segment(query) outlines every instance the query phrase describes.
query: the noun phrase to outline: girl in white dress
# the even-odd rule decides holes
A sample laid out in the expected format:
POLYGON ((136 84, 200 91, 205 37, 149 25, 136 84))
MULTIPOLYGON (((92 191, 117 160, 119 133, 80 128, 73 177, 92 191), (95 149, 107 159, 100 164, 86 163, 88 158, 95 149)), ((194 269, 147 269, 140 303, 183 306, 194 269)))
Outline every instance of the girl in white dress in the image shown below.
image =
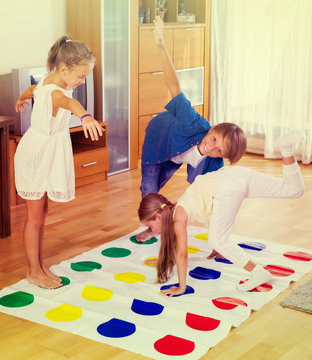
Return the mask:
POLYGON ((48 75, 37 84, 26 89, 19 97, 14 108, 18 112, 24 111, 25 104, 30 105, 28 99, 34 98, 34 104, 31 117, 31 125, 20 141, 15 156, 15 180, 17 192, 26 202, 27 213, 23 237, 28 266, 27 277, 28 281, 44 288, 56 288, 62 286, 61 278, 52 273, 43 261, 42 246, 44 231, 44 224, 48 209, 48 198, 60 202, 66 202, 75 198, 75 180, 72 147, 69 131, 69 121, 72 112, 81 119, 85 137, 90 136, 92 140, 97 140, 104 132, 99 124, 83 107, 78 101, 72 98, 72 90, 84 82, 87 75, 94 69, 94 57, 86 45, 82 42, 72 40, 70 36, 64 36, 59 38, 49 51, 47 63, 48 67, 48 75))
POLYGON ((162 195, 153 193, 146 195, 141 202, 138 213, 141 222, 156 233, 161 233, 161 245, 157 262, 157 281, 161 283, 166 282, 172 273, 174 267, 176 263, 179 283, 178 287, 173 286, 161 293, 171 296, 185 293, 186 288, 187 266, 187 225, 193 221, 197 221, 209 227, 209 244, 212 250, 212 255, 219 254, 248 271, 250 275, 247 281, 241 284, 237 284, 238 290, 247 291, 271 280, 271 274, 260 265, 255 263, 247 253, 229 239, 230 233, 240 206, 245 198, 259 198, 263 197, 276 198, 296 198, 304 194, 304 184, 299 167, 293 155, 293 146, 296 142, 303 141, 304 137, 298 132, 292 132, 278 140, 283 158, 283 179, 272 177, 241 166, 228 166, 217 171, 198 176, 178 201, 177 204, 172 203, 162 195))

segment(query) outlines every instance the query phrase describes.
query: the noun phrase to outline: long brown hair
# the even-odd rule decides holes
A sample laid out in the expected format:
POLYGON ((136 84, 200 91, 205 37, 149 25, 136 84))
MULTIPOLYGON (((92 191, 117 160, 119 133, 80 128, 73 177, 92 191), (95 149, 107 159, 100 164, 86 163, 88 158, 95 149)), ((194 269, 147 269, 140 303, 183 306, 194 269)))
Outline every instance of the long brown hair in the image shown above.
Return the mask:
POLYGON ((226 156, 231 164, 233 164, 239 161, 245 152, 247 144, 246 136, 243 130, 238 126, 236 124, 224 122, 214 126, 213 129, 216 133, 223 136, 225 146, 227 150, 227 156, 226 156))
POLYGON ((80 65, 88 63, 94 64, 94 58, 91 52, 85 43, 80 41, 72 40, 71 35, 64 35, 58 39, 51 48, 48 55, 47 64, 49 72, 51 72, 55 69, 62 63, 66 64, 67 67, 72 67, 75 65, 80 65))
POLYGON ((154 193, 150 193, 143 198, 138 209, 138 215, 141 222, 156 220, 156 214, 161 214, 161 242, 157 264, 157 283, 163 283, 168 281, 172 274, 175 263, 176 245, 176 237, 174 229, 173 216, 173 211, 175 204, 171 203, 168 199, 160 194, 154 193))

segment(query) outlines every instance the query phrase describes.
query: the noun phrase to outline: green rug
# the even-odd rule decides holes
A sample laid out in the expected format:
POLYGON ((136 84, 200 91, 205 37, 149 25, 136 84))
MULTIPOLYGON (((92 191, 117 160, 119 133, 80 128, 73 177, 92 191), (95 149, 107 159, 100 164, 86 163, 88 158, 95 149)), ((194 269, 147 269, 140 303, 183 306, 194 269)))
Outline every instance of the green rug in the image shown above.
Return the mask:
POLYGON ((312 313, 312 280, 311 280, 307 282, 307 283, 296 289, 289 295, 280 303, 283 306, 310 313, 312 313))

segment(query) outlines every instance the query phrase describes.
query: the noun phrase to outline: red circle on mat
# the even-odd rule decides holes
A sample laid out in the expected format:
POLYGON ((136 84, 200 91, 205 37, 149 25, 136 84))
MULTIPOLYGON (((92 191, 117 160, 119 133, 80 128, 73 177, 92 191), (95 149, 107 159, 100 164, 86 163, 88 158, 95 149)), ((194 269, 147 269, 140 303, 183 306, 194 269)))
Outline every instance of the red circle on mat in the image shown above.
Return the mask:
POLYGON ((292 260, 299 261, 311 261, 312 259, 312 254, 307 253, 303 252, 290 251, 283 254, 283 256, 288 258, 292 260))
POLYGON ((230 297, 221 297, 212 300, 213 304, 218 308, 224 310, 231 310, 237 307, 238 306, 247 306, 247 303, 239 299, 230 297))
POLYGON ((186 313, 186 319, 185 321, 187 325, 188 326, 193 329, 203 331, 210 331, 214 330, 219 326, 220 322, 221 321, 210 317, 208 317, 202 316, 190 313, 186 313))
POLYGON ((178 337, 170 335, 166 335, 166 336, 158 340, 154 343, 154 346, 155 350, 163 354, 167 355, 178 356, 185 355, 190 353, 195 349, 195 345, 194 342, 178 337))
POLYGON ((267 270, 272 274, 270 275, 281 277, 286 277, 291 275, 296 272, 292 269, 287 267, 275 265, 267 265, 263 268, 267 270))
MULTIPOLYGON (((262 284, 257 287, 253 289, 248 291, 249 292, 268 292, 272 290, 273 286, 271 284, 267 283, 264 283, 262 284)), ((240 281, 239 284, 241 284, 247 281, 248 279, 242 281, 240 281)))

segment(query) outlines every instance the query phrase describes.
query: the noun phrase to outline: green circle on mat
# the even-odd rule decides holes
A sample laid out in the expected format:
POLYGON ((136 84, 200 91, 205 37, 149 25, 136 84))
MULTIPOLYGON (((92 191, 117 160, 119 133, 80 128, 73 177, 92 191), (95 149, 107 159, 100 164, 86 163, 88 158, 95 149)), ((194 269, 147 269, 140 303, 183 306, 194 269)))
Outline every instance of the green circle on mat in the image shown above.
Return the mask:
POLYGON ((102 251, 101 254, 104 256, 114 258, 120 258, 128 256, 132 253, 131 252, 129 249, 124 248, 110 247, 112 248, 108 248, 102 251))
POLYGON ((70 279, 66 277, 60 276, 60 277, 62 280, 62 285, 65 286, 70 284, 70 279))
POLYGON ((32 294, 20 291, 16 292, 8 295, 6 295, 0 298, 0 305, 7 307, 13 308, 22 307, 29 305, 34 302, 34 297, 32 294))
POLYGON ((130 241, 131 241, 136 244, 141 245, 147 245, 152 244, 158 241, 159 240, 155 237, 152 237, 152 238, 144 242, 140 242, 136 240, 136 235, 134 235, 130 237, 130 241))
POLYGON ((71 269, 75 271, 82 272, 90 272, 94 270, 95 269, 101 269, 102 267, 102 265, 96 262, 90 261, 80 261, 82 262, 71 263, 71 269))

